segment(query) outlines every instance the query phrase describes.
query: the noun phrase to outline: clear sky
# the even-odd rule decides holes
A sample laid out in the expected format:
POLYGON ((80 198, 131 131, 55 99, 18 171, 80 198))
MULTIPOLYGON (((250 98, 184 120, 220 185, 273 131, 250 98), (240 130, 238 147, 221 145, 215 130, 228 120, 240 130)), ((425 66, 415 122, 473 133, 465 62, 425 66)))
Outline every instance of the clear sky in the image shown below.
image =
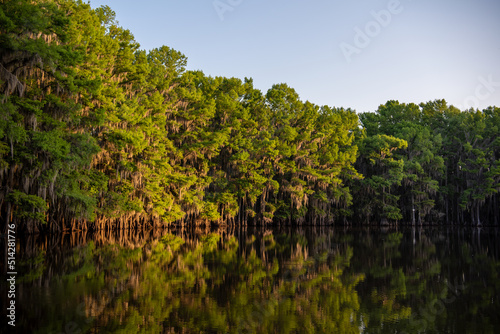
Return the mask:
POLYGON ((180 51, 188 57, 188 69, 201 70, 207 75, 244 78, 253 77, 255 87, 265 92, 275 83, 286 83, 297 91, 303 101, 308 100, 316 104, 352 108, 359 112, 372 111, 388 100, 419 103, 441 98, 462 109, 472 107, 481 109, 491 105, 500 106, 500 0, 240 0, 89 0, 92 8, 107 5, 116 12, 116 17, 122 27, 130 30, 143 49, 147 50, 165 45, 180 51))

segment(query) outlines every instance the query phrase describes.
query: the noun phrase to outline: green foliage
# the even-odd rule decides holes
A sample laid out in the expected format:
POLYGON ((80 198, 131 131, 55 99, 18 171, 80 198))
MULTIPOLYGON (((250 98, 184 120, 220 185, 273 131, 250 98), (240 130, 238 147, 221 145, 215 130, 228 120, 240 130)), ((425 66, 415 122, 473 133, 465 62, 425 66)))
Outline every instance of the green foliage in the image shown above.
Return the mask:
POLYGON ((205 76, 201 71, 186 71, 187 57, 166 45, 147 51, 141 50, 130 31, 119 27, 112 9, 106 6, 94 9, 88 4, 74 0, 63 0, 34 2, 19 0, 3 2, 0 14, 0 196, 0 214, 5 222, 17 221, 28 232, 77 228, 109 228, 133 226, 138 218, 155 226, 192 223, 253 223, 322 224, 349 217, 359 220, 423 221, 444 216, 462 220, 467 217, 480 225, 482 218, 499 220, 494 211, 500 187, 499 162, 499 109, 494 107, 481 111, 460 111, 441 100, 416 105, 389 101, 375 112, 358 115, 350 109, 316 105, 302 100, 294 89, 283 83, 274 85, 264 94, 253 87, 252 79, 243 79, 205 76), (37 207, 31 213, 24 207, 34 200, 37 207), (50 223, 42 228, 43 218, 50 223), (29 219, 39 220, 28 224, 29 219))
MULTIPOLYGON (((396 101, 390 101, 383 105, 374 113, 364 113, 359 116, 368 136, 360 141, 361 158, 357 163, 358 168, 365 176, 376 171, 367 167, 366 162, 374 166, 378 157, 384 157, 388 154, 380 146, 380 136, 391 136, 406 141, 407 145, 396 148, 392 156, 403 163, 403 170, 396 173, 383 174, 366 181, 371 186, 382 185, 398 203, 389 209, 393 218, 399 217, 413 223, 445 217, 447 222, 459 221, 463 222, 465 218, 476 224, 481 224, 480 215, 498 223, 498 216, 492 212, 498 191, 498 176, 495 166, 498 155, 498 131, 494 133, 490 129, 498 129, 498 108, 493 107, 483 110, 461 112, 452 106, 448 106, 444 100, 436 100, 416 106, 415 104, 401 104, 396 101), (402 181, 389 184, 392 176, 397 176, 402 181), (402 215, 396 214, 399 209, 402 215)), ((364 208, 370 205, 369 200, 365 200, 364 208)))
POLYGON ((21 219, 31 219, 36 221, 45 222, 45 213, 47 209, 47 205, 43 199, 38 196, 34 195, 29 195, 20 191, 14 190, 8 195, 7 200, 15 205, 16 209, 15 214, 21 219))

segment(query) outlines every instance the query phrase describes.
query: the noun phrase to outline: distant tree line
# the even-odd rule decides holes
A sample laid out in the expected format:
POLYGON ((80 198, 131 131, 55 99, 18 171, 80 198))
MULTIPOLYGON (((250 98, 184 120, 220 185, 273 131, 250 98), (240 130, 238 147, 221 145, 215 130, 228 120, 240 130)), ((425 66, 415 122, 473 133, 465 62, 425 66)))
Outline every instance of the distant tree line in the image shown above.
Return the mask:
POLYGON ((30 232, 87 229, 137 228, 215 222, 221 224, 297 224, 364 223, 418 224, 433 222, 452 224, 498 224, 500 177, 500 108, 461 111, 441 100, 416 105, 389 101, 373 113, 356 114, 353 110, 323 106, 301 101, 297 93, 285 84, 276 84, 265 94, 253 87, 252 80, 206 76, 201 71, 185 71, 187 60, 182 53, 165 46, 147 52, 142 50, 129 31, 118 26, 113 11, 107 6, 94 9, 82 1, 66 0, 0 0, 0 211, 3 231, 7 224, 15 223, 19 230, 30 232))

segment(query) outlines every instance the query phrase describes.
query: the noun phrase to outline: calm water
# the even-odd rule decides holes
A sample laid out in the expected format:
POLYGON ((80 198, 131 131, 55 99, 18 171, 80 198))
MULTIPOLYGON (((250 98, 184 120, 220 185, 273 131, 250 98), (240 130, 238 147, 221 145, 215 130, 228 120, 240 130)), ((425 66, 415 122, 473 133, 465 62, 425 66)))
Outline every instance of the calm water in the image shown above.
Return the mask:
MULTIPOLYGON (((18 243, 17 265, 16 332, 24 333, 313 333, 500 333, 500 251, 498 230, 445 228, 396 230, 324 228, 249 229, 202 231, 158 231, 154 233, 80 234, 30 238, 18 243)), ((6 328, 6 284, 1 284, 2 328, 6 328)))

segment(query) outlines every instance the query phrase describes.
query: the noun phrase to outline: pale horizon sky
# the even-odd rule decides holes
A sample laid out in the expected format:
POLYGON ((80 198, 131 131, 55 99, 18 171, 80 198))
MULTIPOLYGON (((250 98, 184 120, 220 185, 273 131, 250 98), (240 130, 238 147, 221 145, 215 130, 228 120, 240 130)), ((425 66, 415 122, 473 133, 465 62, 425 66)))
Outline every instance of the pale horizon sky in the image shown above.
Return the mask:
POLYGON ((120 26, 131 31, 141 48, 148 50, 165 45, 180 51, 188 57, 188 70, 202 70, 206 75, 244 78, 253 77, 255 87, 265 92, 274 84, 283 82, 295 89, 303 101, 307 100, 318 105, 351 108, 359 112, 374 111, 388 100, 418 103, 442 98, 461 109, 472 107, 482 109, 491 105, 500 106, 500 0, 371 0, 341 1, 313 0, 145 0, 141 2, 126 0, 89 0, 93 9, 106 4, 115 12, 120 26))

